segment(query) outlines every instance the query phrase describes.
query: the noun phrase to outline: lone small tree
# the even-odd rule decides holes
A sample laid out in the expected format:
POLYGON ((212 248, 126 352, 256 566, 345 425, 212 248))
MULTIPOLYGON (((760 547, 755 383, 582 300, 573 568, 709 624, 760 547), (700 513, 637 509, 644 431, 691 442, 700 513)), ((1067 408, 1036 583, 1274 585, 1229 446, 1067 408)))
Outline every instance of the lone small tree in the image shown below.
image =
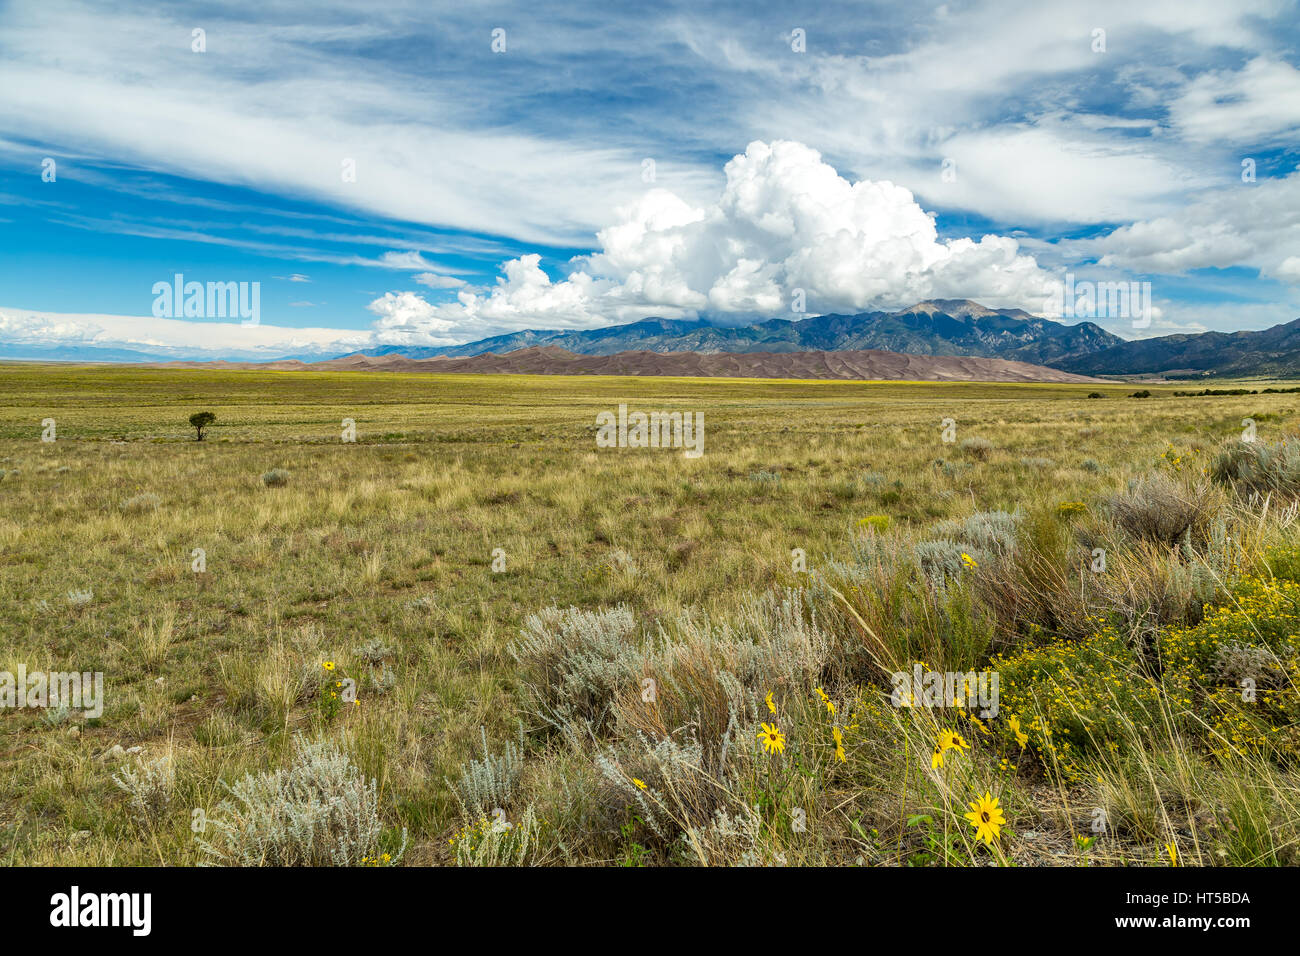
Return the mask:
POLYGON ((211 424, 216 420, 216 415, 208 410, 191 415, 188 422, 196 429, 197 435, 196 440, 202 442, 205 428, 211 424))

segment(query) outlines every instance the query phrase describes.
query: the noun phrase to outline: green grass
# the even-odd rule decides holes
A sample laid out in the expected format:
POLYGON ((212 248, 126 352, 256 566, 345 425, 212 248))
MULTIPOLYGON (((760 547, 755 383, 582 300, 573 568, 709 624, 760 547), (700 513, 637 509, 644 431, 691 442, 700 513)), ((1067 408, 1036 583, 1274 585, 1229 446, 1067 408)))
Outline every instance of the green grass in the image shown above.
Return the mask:
MULTIPOLYGON (((1133 401, 1131 385, 1001 385, 219 371, 3 365, 0 383, 0 669, 103 670, 109 699, 102 719, 53 724, 34 711, 1 711, 0 854, 18 864, 198 863, 202 856, 189 825, 195 808, 213 813, 226 780, 286 763, 294 734, 338 738, 378 789, 388 836, 409 830, 408 863, 454 862, 453 836, 470 825, 447 782, 480 753, 481 727, 497 749, 525 726, 524 788, 538 808, 539 862, 699 861, 655 844, 631 795, 622 821, 565 793, 595 784, 594 753, 572 748, 523 712, 520 673, 509 651, 527 617, 549 605, 595 609, 626 603, 650 630, 687 612, 731 619, 749 596, 809 582, 792 569, 792 549, 802 549, 814 573, 850 556, 863 517, 888 516, 889 535, 918 538, 937 522, 981 511, 1100 502, 1158 466, 1170 448, 1197 462, 1254 416, 1264 441, 1294 428, 1296 395, 1172 397, 1173 385, 1133 401), (694 461, 673 450, 597 449, 595 415, 622 402, 635 409, 704 412, 704 456, 694 461), (171 754, 177 775, 169 811, 149 828, 135 822, 111 776, 124 760, 104 755, 115 745, 171 754), (328 707, 324 660, 359 682, 360 707, 328 707), (373 641, 387 646, 393 686, 376 688, 360 649, 373 641), (199 444, 187 417, 211 409, 218 419, 199 444), (959 441, 976 436, 993 444, 987 456, 963 453, 959 441), (289 472, 288 484, 268 487, 261 476, 275 468, 289 472), (57 442, 40 442, 44 418, 56 419, 57 442), (943 419, 957 421, 957 443, 940 440, 943 419), (356 421, 357 443, 340 441, 344 418, 356 421), (193 550, 206 552, 206 574, 191 572, 193 550), (67 600, 69 590, 94 593, 83 607, 67 600), (505 572, 492 570, 495 549, 505 552, 505 572)), ((780 790, 753 778, 774 816, 764 821, 763 854, 808 862, 905 859, 910 851, 855 834, 903 825, 904 768, 844 776, 857 815, 818 809, 816 850, 773 836, 803 778, 780 790)), ((1069 834, 1058 818, 1069 795, 1047 776, 1021 782, 1037 828, 1069 834)), ((861 672, 836 687, 846 707, 864 690, 861 672)), ((864 762, 884 744, 857 736, 849 747, 864 762)), ((811 723, 817 709, 790 698, 787 706, 811 723)), ((1250 792, 1235 797, 1239 816, 1262 799, 1250 792)), ((913 733, 884 714, 879 732, 913 733)), ((819 756, 820 775, 842 773, 819 756)))

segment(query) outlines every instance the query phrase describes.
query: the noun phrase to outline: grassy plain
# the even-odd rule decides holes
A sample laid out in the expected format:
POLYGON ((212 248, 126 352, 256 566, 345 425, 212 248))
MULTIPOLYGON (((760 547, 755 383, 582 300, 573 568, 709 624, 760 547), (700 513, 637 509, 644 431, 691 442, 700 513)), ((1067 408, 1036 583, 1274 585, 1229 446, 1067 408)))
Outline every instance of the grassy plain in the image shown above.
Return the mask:
MULTIPOLYGON (((103 671, 108 704, 99 719, 51 711, 0 710, 0 853, 9 864, 195 864, 209 859, 194 831, 195 812, 218 819, 227 783, 289 764, 296 738, 335 740, 376 788, 383 834, 375 848, 411 864, 486 862, 665 864, 685 862, 896 863, 1169 863, 1169 851, 1191 863, 1296 861, 1298 780, 1283 747, 1225 752, 1182 724, 1195 707, 1160 683, 1154 709, 1115 731, 1098 752, 1129 755, 1104 767, 981 729, 960 720, 970 744, 932 766, 933 737, 957 719, 880 707, 891 667, 919 661, 964 670, 1059 639, 1080 645, 1142 587, 1142 569, 1218 575, 1217 600, 1232 592, 1227 575, 1270 573, 1268 550, 1290 546, 1291 517, 1208 482, 1215 453, 1252 418, 1264 443, 1295 434, 1300 394, 1182 397, 1155 385, 1150 399, 1127 398, 1134 386, 807 382, 174 370, 0 365, 0 671, 103 671), (658 649, 644 651, 644 675, 661 674, 664 713, 638 718, 639 679, 577 709, 555 682, 599 696, 604 672, 582 685, 568 664, 518 650, 526 620, 549 606, 600 611, 623 605, 658 649), (883 569, 862 547, 903 549, 943 522, 1016 509, 1035 523, 1033 562, 995 550, 959 581, 888 606, 869 594, 883 569), (1145 475, 1170 471, 1224 526, 1161 544, 1132 535, 1112 547, 1116 591, 1094 590, 1070 569, 1116 526, 1111 503, 1145 475), (705 413, 704 455, 595 447, 596 415, 623 402, 634 409, 705 413), (684 668, 719 669, 734 645, 763 646, 760 631, 804 632, 753 599, 792 590, 813 630, 796 665, 778 648, 769 664, 735 667, 739 688, 684 678, 684 668), (151 810, 134 809, 114 773, 162 757, 168 768, 151 810), (980 842, 962 814, 985 789, 998 794, 1009 821, 996 842, 980 842), (756 753, 758 724, 778 719, 789 745, 781 754, 756 753), (358 703, 341 705, 331 697, 334 677, 356 680, 358 703), (218 416, 202 444, 186 420, 203 409, 218 416), (1026 576, 1052 547, 1061 553, 1044 582, 1026 576), (1029 596, 1081 596, 1038 615, 1029 596), (1016 609, 1003 613, 997 588, 1019 588, 1016 609), (1068 501, 1086 508, 1075 525, 1056 513, 1068 501), (342 442, 343 418, 356 421, 357 442, 342 442), (56 441, 41 442, 43 419, 54 419, 56 441), (274 468, 289 473, 282 487, 262 480, 274 468), (942 420, 955 420, 955 442, 942 441, 942 420), (509 831, 483 824, 499 808, 509 831), (796 570, 792 550, 802 549, 810 574, 796 570), (1089 829, 1101 807, 1110 827, 1089 829), (1252 553, 1225 552, 1249 537, 1252 553)), ((1120 644, 1149 640, 1149 627, 1197 626, 1187 595, 1175 610, 1120 614, 1120 644)), ((1003 697, 1021 701, 1030 671, 1023 660, 1004 670, 1003 697)), ((1031 693, 1019 719, 1050 730, 1050 706, 1031 693)), ((874 594, 920 586, 891 576, 874 594)))

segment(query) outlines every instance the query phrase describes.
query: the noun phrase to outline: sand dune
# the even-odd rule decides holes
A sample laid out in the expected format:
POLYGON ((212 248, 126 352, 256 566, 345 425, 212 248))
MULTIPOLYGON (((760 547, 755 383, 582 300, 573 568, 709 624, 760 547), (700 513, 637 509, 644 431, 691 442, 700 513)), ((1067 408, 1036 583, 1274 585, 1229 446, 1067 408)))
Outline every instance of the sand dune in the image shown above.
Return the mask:
POLYGON ((375 357, 359 354, 311 364, 291 360, 267 363, 165 363, 169 367, 206 367, 292 370, 327 369, 439 373, 611 375, 818 379, 1022 382, 1090 382, 1099 380, 1017 361, 974 357, 914 355, 875 350, 853 351, 819 351, 703 354, 691 352, 663 353, 632 351, 605 356, 579 355, 553 346, 528 348, 500 355, 488 353, 471 357, 414 359, 398 355, 375 357))
POLYGON ((605 356, 579 355, 553 346, 522 349, 502 355, 488 353, 471 357, 412 359, 397 355, 375 357, 358 354, 317 363, 289 360, 266 363, 186 362, 161 363, 161 367, 198 367, 291 370, 325 369, 440 373, 663 376, 814 379, 1022 382, 1090 382, 1099 380, 1022 362, 975 357, 915 355, 876 350, 854 351, 809 351, 778 353, 663 353, 632 351, 605 356))

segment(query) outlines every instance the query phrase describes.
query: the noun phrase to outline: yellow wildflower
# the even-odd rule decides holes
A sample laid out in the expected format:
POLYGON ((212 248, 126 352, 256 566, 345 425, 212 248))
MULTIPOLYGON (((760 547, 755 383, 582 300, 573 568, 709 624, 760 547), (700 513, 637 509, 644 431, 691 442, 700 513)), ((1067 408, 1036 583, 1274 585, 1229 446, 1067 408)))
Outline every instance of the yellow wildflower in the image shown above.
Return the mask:
POLYGON ((976 829, 977 839, 982 839, 987 845, 1000 836, 1000 829, 1006 822, 1003 812, 998 806, 998 800, 987 791, 984 796, 976 799, 969 804, 971 811, 963 815, 976 829))
POLYGON ((1018 718, 1014 714, 1009 718, 1008 725, 1019 745, 1023 749, 1027 744, 1029 739, 1027 734, 1022 731, 1018 718))
POLYGON ((829 714, 833 716, 835 713, 835 706, 823 689, 819 687, 815 689, 815 690, 825 705, 829 714))
POLYGON ((765 723, 761 724, 762 730, 757 736, 762 740, 764 749, 768 754, 777 753, 783 753, 785 746, 785 736, 779 729, 775 723, 765 723))
POLYGON ((951 749, 955 749, 959 751, 970 749, 968 744, 961 735, 952 730, 944 730, 940 732, 937 746, 941 752, 951 749))

